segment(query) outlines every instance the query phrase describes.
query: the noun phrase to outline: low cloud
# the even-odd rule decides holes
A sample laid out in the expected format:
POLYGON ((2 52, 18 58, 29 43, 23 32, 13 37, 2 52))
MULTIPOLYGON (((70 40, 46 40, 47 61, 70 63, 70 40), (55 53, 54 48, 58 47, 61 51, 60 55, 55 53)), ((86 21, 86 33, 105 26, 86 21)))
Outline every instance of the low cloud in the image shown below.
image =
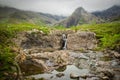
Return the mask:
POLYGON ((114 5, 120 5, 120 0, 0 0, 0 5, 8 6, 20 9, 27 10, 35 11, 40 12, 55 14, 60 15, 68 15, 72 14, 72 13, 75 9, 79 7, 83 7, 86 10, 90 12, 95 11, 103 10, 108 8, 114 5))

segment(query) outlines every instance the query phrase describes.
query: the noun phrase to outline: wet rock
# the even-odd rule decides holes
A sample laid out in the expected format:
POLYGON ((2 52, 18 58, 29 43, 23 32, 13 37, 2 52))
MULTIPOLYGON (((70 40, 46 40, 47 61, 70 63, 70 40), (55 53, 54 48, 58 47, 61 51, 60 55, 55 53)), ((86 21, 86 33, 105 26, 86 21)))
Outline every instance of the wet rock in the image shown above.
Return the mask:
POLYGON ((54 52, 50 55, 49 56, 50 60, 51 58, 54 62, 56 64, 60 66, 64 66, 68 64, 72 61, 72 59, 68 53, 68 51, 60 50, 62 51, 56 51, 54 52), (53 59, 54 59, 55 60, 53 60, 53 59))
POLYGON ((52 61, 48 60, 46 61, 46 65, 50 67, 54 66, 54 63, 52 61))
POLYGON ((86 54, 80 53, 71 52, 69 53, 71 57, 77 58, 84 59, 88 60, 90 58, 85 55, 86 54))
POLYGON ((81 78, 85 79, 90 76, 88 75, 80 75, 81 78))
POLYGON ((113 78, 114 74, 113 72, 107 71, 102 72, 105 73, 103 74, 110 78, 113 78))
POLYGON ((43 61, 35 59, 30 59, 32 60, 26 60, 23 62, 19 64, 22 72, 25 72, 25 76, 26 75, 36 74, 46 72, 48 71, 48 68, 43 61))
POLYGON ((67 67, 65 66, 61 66, 57 68, 56 71, 59 72, 64 72, 65 71, 67 67))
POLYGON ((78 77, 80 76, 74 73, 70 73, 70 78, 74 78, 72 79, 76 78, 80 78, 78 77))
MULTIPOLYGON (((96 77, 93 77, 85 79, 86 80, 100 80, 100 78, 96 77)), ((81 80, 81 79, 80 78, 80 80, 81 80)))
POLYGON ((22 68, 24 72, 25 70, 25 72, 37 70, 37 71, 47 72, 58 68, 62 66, 62 67, 67 65, 71 62, 73 61, 69 54, 68 53, 70 52, 63 50, 59 51, 49 52, 36 53, 27 55, 28 58, 28 56, 31 58, 28 59, 27 57, 24 61, 24 62, 21 63, 21 67, 22 65, 21 70, 22 68), (32 67, 30 66, 34 66, 34 68, 32 67), (37 69, 38 67, 38 70, 37 69))
POLYGON ((112 50, 104 50, 104 53, 108 54, 110 58, 111 56, 113 58, 114 57, 120 59, 120 53, 112 50))
POLYGON ((119 59, 120 59, 120 54, 118 52, 114 52, 114 56, 119 59))
POLYGON ((106 68, 102 69, 99 68, 99 72, 98 75, 101 79, 106 80, 112 80, 114 76, 114 72, 112 70, 104 69, 106 68))
POLYGON ((116 59, 111 61, 111 66, 114 67, 120 67, 120 63, 119 59, 116 59))
POLYGON ((48 69, 48 68, 42 60, 34 59, 32 59, 32 63, 36 66, 40 67, 45 71, 49 70, 48 69))
POLYGON ((97 61, 97 66, 101 67, 106 66, 110 66, 110 62, 101 61, 97 61))
POLYGON ((88 69, 89 68, 89 64, 88 64, 87 60, 83 59, 81 59, 77 61, 76 65, 80 68, 86 69, 87 68, 88 69))
POLYGON ((54 76, 49 77, 52 79, 54 76))
POLYGON ((60 73, 56 74, 57 77, 61 77, 64 76, 64 73, 60 73))
POLYGON ((106 76, 102 77, 102 80, 110 80, 110 78, 106 76))
POLYGON ((85 75, 80 75, 81 78, 85 79, 95 77, 97 76, 93 74, 83 74, 85 75))
POLYGON ((27 77, 29 78, 25 78, 24 80, 37 80, 33 77, 27 77))
POLYGON ((48 60, 50 59, 46 56, 48 55, 44 55, 41 53, 36 53, 29 55, 34 59, 40 59, 44 60, 48 60))
POLYGON ((79 77, 86 80, 99 80, 97 76, 94 74, 82 74, 84 75, 80 75, 79 77))

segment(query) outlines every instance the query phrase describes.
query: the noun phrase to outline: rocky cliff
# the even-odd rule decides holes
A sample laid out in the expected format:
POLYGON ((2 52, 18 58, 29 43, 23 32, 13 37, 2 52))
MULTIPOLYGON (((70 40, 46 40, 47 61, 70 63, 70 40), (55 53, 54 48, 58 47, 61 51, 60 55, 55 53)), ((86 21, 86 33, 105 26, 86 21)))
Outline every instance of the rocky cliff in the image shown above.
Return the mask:
POLYGON ((33 49, 35 52, 35 49, 42 51, 57 50, 62 49, 62 34, 65 34, 67 37, 67 49, 70 50, 75 50, 88 49, 92 49, 96 47, 97 46, 97 42, 95 37, 95 33, 91 32, 78 31, 76 32, 71 30, 63 31, 51 31, 50 34, 46 35, 43 32, 39 31, 35 30, 37 31, 33 31, 23 32, 17 35, 17 38, 14 39, 14 41, 18 46, 23 48, 24 49, 33 49))

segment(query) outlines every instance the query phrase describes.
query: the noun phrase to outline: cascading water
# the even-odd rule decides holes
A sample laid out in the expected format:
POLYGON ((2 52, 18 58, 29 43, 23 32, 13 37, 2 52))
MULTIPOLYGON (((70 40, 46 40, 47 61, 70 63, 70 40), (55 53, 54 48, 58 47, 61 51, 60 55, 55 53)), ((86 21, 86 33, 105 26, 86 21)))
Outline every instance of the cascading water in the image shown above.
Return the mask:
POLYGON ((67 36, 64 34, 62 34, 62 41, 63 41, 62 45, 62 49, 65 50, 67 49, 67 36))

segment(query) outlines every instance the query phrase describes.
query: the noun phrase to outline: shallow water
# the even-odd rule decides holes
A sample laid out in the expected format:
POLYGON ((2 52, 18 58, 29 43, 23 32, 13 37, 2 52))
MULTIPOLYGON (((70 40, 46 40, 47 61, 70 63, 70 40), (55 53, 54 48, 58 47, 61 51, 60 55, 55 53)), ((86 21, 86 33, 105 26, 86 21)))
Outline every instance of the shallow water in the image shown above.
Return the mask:
POLYGON ((72 65, 67 65, 66 69, 62 72, 60 72, 56 70, 55 70, 50 73, 46 73, 34 75, 33 75, 29 77, 34 77, 35 79, 44 78, 48 80, 77 80, 75 79, 71 79, 70 77, 70 73, 74 73, 80 75, 81 74, 82 75, 90 73, 89 72, 89 70, 87 69, 78 69, 76 66, 72 65), (55 75, 59 73, 63 73, 65 75, 61 77, 58 77, 55 75))
MULTIPOLYGON (((69 52, 70 56, 75 58, 72 64, 73 65, 70 65, 64 66, 52 71, 51 73, 36 73, 38 74, 27 76, 30 77, 34 77, 35 79, 44 78, 46 79, 44 80, 79 80, 77 79, 72 79, 70 78, 70 74, 72 73, 76 75, 76 74, 80 76, 83 75, 87 74, 91 74, 91 71, 94 72, 98 69, 97 68, 103 67, 107 67, 107 69, 110 69, 112 67, 116 69, 120 66, 119 65, 117 61, 118 60, 115 60, 112 58, 108 56, 106 56, 101 52, 94 53, 94 52, 85 53, 75 52, 70 52, 70 54, 69 52), (59 77, 55 75, 61 73, 65 75, 64 76, 59 77)), ((115 73, 115 79, 112 80, 119 80, 120 78, 118 74, 120 73, 117 73, 119 72, 115 73)), ((47 62, 51 64, 49 64, 49 66, 54 64, 51 63, 52 62, 47 62)), ((89 78, 87 79, 90 80, 96 80, 91 78, 89 78)), ((101 79, 96 79, 99 80, 101 79)))

